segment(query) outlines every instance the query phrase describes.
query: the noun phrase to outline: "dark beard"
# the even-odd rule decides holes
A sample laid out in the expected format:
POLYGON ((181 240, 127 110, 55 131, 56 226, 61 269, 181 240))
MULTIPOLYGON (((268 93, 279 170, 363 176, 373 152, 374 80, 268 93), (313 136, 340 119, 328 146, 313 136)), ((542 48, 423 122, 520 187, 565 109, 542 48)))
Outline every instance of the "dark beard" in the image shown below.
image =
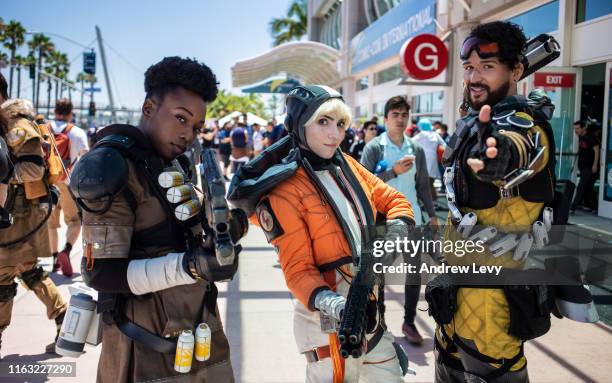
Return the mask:
MULTIPOLYGON (((508 96, 510 86, 509 82, 503 84, 500 88, 495 91, 491 91, 489 87, 483 84, 477 84, 485 87, 488 97, 482 102, 476 103, 472 101, 471 97, 467 97, 470 107, 474 110, 480 110, 481 107, 485 105, 489 105, 492 107, 501 101, 508 96)), ((469 96, 469 86, 468 84, 467 90, 469 96)), ((469 84, 474 86, 476 84, 469 84)))

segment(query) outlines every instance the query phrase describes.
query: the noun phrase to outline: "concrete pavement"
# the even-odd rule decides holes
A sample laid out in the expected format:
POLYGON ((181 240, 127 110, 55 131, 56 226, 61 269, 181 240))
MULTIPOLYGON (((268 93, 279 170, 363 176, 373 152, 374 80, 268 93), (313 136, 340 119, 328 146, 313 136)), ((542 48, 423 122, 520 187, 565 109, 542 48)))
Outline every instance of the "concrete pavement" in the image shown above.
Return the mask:
MULTIPOLYGON (((232 362, 237 382, 260 383, 277 382, 287 383, 304 381, 306 361, 298 354, 293 338, 293 308, 295 301, 288 292, 273 248, 268 245, 260 229, 253 227, 243 242, 244 250, 241 256, 239 272, 232 282, 219 285, 219 304, 231 348, 232 362)), ((603 323, 589 325, 554 318, 550 332, 534 341, 528 342, 525 348, 532 382, 609 382, 612 374, 612 328, 603 323)), ((43 306, 32 293, 20 286, 14 305, 12 325, 3 334, 2 350, 3 362, 70 361, 74 359, 44 354, 44 347, 54 337, 54 324, 45 318, 43 306)), ((386 295, 387 303, 386 318, 391 331, 408 352, 411 365, 417 372, 417 376, 407 376, 406 382, 433 382, 434 361, 432 341, 434 322, 425 312, 419 312, 416 323, 426 340, 421 347, 410 346, 400 335, 403 313, 403 286, 390 286, 386 295)), ((76 360, 76 378, 54 378, 26 379, 28 381, 73 382, 95 382, 99 348, 87 347, 87 353, 76 360)), ((67 300, 69 283, 83 280, 77 272, 72 280, 56 274, 52 277, 67 300)), ((81 254, 79 246, 75 246, 72 255, 73 265, 78 272, 81 254)), ((427 309, 422 290, 419 309, 427 309)), ((0 382, 25 381, 22 379, 0 379, 0 382)))

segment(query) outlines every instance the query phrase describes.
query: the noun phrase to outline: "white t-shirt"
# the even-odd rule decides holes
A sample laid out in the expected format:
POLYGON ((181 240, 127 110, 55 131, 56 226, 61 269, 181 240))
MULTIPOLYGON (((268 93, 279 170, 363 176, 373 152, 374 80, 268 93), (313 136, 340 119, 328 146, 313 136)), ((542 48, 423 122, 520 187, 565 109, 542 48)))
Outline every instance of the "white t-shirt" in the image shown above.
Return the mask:
MULTIPOLYGON (((82 150, 89 150, 88 141, 87 135, 85 131, 74 125, 67 134, 70 141, 70 159, 71 163, 74 163, 82 150)), ((55 134, 59 134, 66 128, 67 122, 63 121, 51 121, 51 126, 55 134)))
POLYGON ((253 149, 257 151, 261 151, 263 148, 263 135, 261 131, 262 130, 258 131, 253 131, 253 137, 252 135, 253 145, 253 149))
POLYGON ((440 178, 441 176, 438 166, 437 154, 438 146, 441 145, 446 148, 446 144, 438 133, 431 131, 421 131, 411 139, 418 143, 423 149, 425 154, 428 173, 430 178, 440 178))

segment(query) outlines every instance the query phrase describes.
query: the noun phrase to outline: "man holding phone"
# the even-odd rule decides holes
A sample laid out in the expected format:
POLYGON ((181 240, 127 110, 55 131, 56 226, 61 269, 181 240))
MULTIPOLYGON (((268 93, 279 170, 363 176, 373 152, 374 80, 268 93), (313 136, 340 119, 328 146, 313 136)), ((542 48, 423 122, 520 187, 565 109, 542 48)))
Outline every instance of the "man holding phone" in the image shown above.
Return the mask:
MULTIPOLYGON (((384 108, 384 120, 386 131, 369 142, 364 148, 361 160, 362 165, 375 174, 385 182, 399 191, 407 198, 412 205, 417 229, 425 223, 421 211, 420 202, 430 218, 429 224, 435 226, 439 225, 429 187, 429 178, 424 149, 405 134, 405 130, 408 123, 410 106, 403 96, 394 96, 387 101, 384 108)), ((408 341, 414 344, 421 344, 423 340, 414 323, 420 290, 420 277, 415 274, 410 274, 411 278, 406 281, 405 293, 404 320, 402 330, 408 341)), ((405 260, 405 262, 420 266, 420 254, 405 260)))

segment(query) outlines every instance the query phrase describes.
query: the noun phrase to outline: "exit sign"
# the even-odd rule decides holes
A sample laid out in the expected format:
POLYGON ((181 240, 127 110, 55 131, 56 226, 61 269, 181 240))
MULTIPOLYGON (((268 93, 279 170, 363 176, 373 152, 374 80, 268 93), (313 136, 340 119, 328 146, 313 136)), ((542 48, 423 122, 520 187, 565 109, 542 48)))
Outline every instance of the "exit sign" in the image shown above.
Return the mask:
POLYGON ((534 82, 535 87, 574 87, 574 81, 575 75, 571 73, 535 73, 534 82))

